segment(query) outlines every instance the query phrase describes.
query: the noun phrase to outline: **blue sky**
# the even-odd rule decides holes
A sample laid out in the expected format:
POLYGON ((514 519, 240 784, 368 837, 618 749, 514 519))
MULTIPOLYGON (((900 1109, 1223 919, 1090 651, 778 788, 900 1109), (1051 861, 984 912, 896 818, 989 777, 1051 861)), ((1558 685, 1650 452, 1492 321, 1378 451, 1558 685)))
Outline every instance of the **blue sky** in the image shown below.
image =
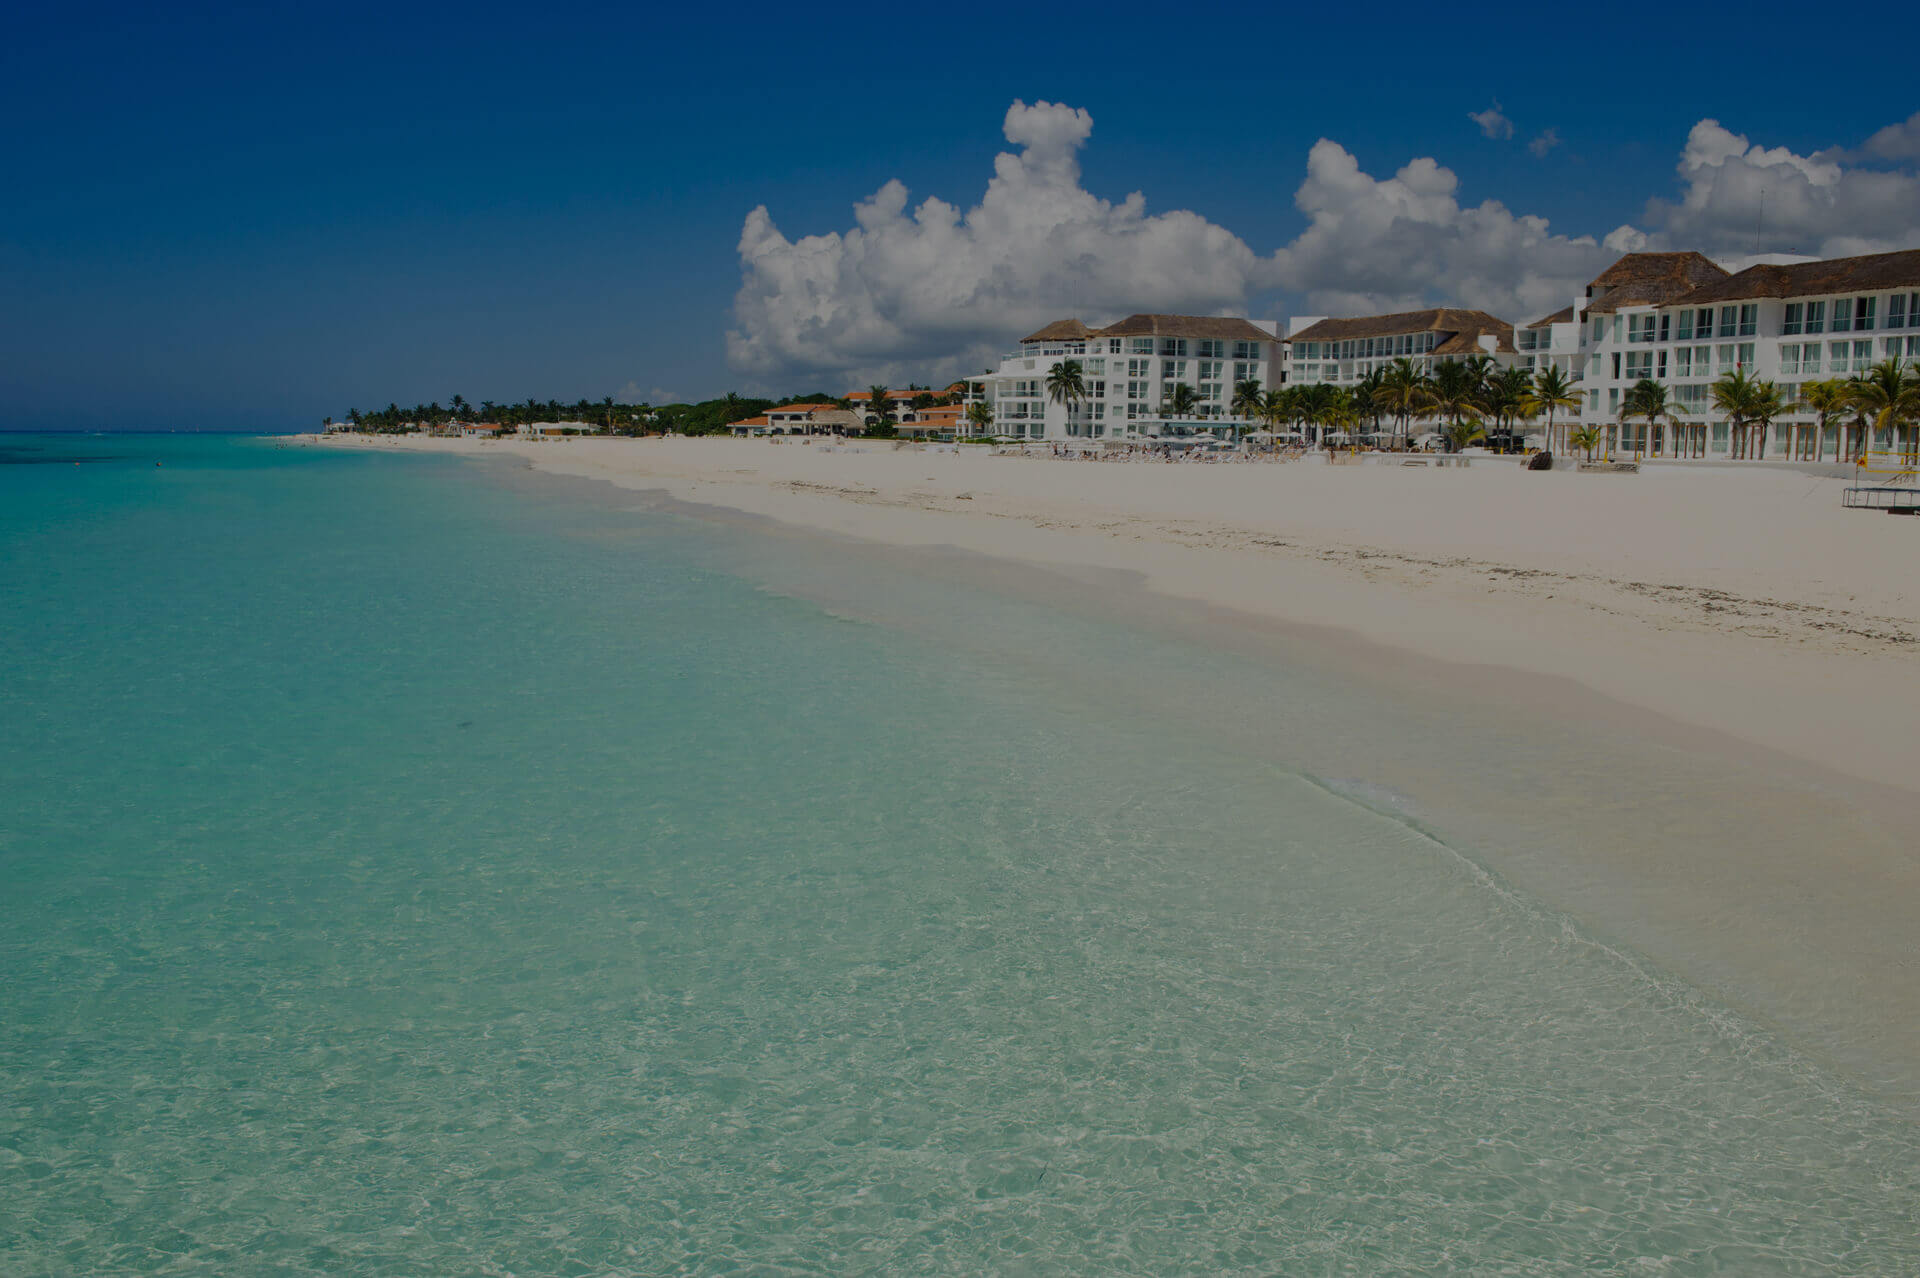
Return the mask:
MULTIPOLYGON (((943 333, 971 359, 1038 308, 1114 309, 1124 280, 1077 298, 1027 297, 951 331, 926 321, 937 295, 866 344, 729 356, 743 219, 761 205, 786 239, 851 230, 853 205, 896 178, 913 191, 968 208, 982 200, 1012 102, 1062 102, 1091 116, 1091 138, 1073 145, 1076 189, 1116 202, 1139 190, 1149 214, 1188 209, 1264 258, 1296 242, 1310 223, 1295 202, 1316 140, 1330 139, 1377 180, 1424 156, 1455 174, 1460 206, 1495 200, 1565 236, 1604 237, 1618 228, 1732 240, 1745 212, 1661 227, 1646 202, 1682 194, 1676 163, 1701 119, 1799 158, 1860 146, 1913 111, 1911 75, 1877 70, 1865 42, 1911 43, 1917 20, 1807 31, 1805 8, 1692 10, 1679 22, 1695 49, 1654 39, 1668 17, 1650 12, 1632 34, 1611 8, 1549 5, 1436 18, 1380 6, 1009 8, 802 6, 385 9, 264 5, 187 13, 107 5, 16 13, 0 53, 7 197, 0 206, 0 427, 289 429, 388 401, 621 395, 703 397, 730 389, 844 389, 853 375, 931 369, 943 333), (1810 67, 1797 32, 1862 46, 1860 56, 1810 67), (1497 101, 1513 136, 1468 119, 1497 101), (1538 156, 1526 145, 1551 127, 1560 143, 1538 156)), ((1343 299, 1335 261, 1305 269, 1301 243, 1286 266, 1257 264, 1194 301, 1272 317, 1343 299)), ((1503 262, 1459 251, 1459 272, 1422 285, 1527 304, 1503 262)), ((1769 248, 1831 246, 1834 228, 1786 200, 1769 248)), ((1835 162, 1905 181, 1913 160, 1900 138, 1835 162)), ((866 277, 844 285, 862 306, 890 286, 866 277)), ((1588 260, 1581 248, 1561 251, 1570 280, 1588 260)), ((1325 248, 1373 261, 1371 243, 1325 248)), ((1350 300, 1406 301, 1372 286, 1350 300)))

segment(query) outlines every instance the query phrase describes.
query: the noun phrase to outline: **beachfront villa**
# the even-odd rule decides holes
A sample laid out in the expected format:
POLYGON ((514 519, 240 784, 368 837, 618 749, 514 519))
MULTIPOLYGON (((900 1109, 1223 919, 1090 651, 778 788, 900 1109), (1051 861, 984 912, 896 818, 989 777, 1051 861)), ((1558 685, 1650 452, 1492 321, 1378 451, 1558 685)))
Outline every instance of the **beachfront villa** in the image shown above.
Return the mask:
POLYGON ((1230 317, 1203 317, 1142 313, 1101 328, 1091 328, 1075 318, 1057 321, 1020 340, 1019 349, 1003 357, 998 368, 967 380, 966 402, 985 402, 993 408, 992 435, 1026 440, 1134 442, 1208 434, 1223 436, 1258 424, 1233 410, 1236 386, 1254 381, 1262 393, 1281 384, 1284 355, 1277 324, 1230 317), (1078 399, 1050 395, 1047 378, 1055 365, 1071 360, 1079 364, 1083 388, 1078 399))
POLYGON ((959 404, 931 406, 919 409, 906 408, 896 424, 897 433, 905 435, 951 436, 964 430, 964 406, 959 404))
POLYGON ((843 434, 864 429, 863 415, 842 408, 832 403, 803 403, 786 405, 771 409, 764 414, 730 423, 728 428, 735 436, 843 434))
MULTIPOLYGON (((914 412, 912 407, 914 400, 924 396, 943 397, 960 394, 964 388, 961 383, 954 383, 941 392, 926 388, 891 389, 885 392, 887 412, 898 424, 912 420, 914 412)), ((864 418, 874 419, 868 424, 878 424, 878 415, 873 406, 874 396, 870 390, 854 390, 845 397, 850 409, 864 418)))

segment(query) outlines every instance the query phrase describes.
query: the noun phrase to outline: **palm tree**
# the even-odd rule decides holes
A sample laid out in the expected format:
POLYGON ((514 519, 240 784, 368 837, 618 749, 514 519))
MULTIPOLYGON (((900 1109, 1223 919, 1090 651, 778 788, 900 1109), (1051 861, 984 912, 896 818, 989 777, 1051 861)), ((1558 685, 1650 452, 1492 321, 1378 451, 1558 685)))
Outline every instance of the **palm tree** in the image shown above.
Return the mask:
POLYGON ((1293 387, 1282 387, 1269 390, 1264 394, 1259 412, 1260 419, 1270 432, 1277 435, 1281 424, 1291 419, 1296 393, 1293 387))
POLYGON ((1774 382, 1763 380, 1756 382, 1753 398, 1748 408, 1748 420, 1755 433, 1755 460, 1764 458, 1767 445, 1768 428, 1775 418, 1796 410, 1800 405, 1788 403, 1774 382))
POLYGON ((1410 358, 1401 357, 1395 360, 1382 371, 1380 382, 1373 395, 1373 401, 1381 406, 1394 417, 1399 434, 1405 435, 1411 419, 1426 403, 1428 398, 1427 380, 1410 358))
POLYGON ((1568 437, 1568 445, 1585 450, 1586 460, 1591 461, 1595 450, 1602 442, 1603 433, 1597 423, 1572 429, 1568 437))
POLYGON ((991 404, 984 399, 971 402, 965 410, 964 416, 976 435, 985 435, 990 433, 994 418, 994 411, 991 404))
POLYGON ((1525 370, 1516 368, 1493 371, 1486 379, 1483 396, 1487 410, 1493 416, 1496 426, 1510 434, 1513 424, 1524 414, 1526 402, 1531 393, 1532 379, 1525 370))
POLYGON ((1916 462, 1916 432, 1911 423, 1920 416, 1920 373, 1902 360, 1890 357, 1876 364, 1864 374, 1852 378, 1848 384, 1848 399, 1864 419, 1867 432, 1862 442, 1862 456, 1870 451, 1874 433, 1898 431, 1903 423, 1909 424, 1900 448, 1903 462, 1910 464, 1916 462))
POLYGON ((1452 430, 1464 420, 1476 418, 1483 407, 1481 384, 1484 372, 1477 361, 1485 357, 1477 357, 1474 361, 1462 362, 1450 360, 1442 361, 1435 366, 1428 392, 1427 404, 1447 423, 1444 433, 1450 440, 1452 430))
POLYGON ((1317 411, 1323 439, 1329 438, 1336 433, 1347 433, 1350 442, 1353 428, 1359 424, 1360 412, 1355 396, 1346 388, 1330 387, 1332 393, 1319 404, 1317 411))
POLYGON ((1169 391, 1161 407, 1161 413, 1168 417, 1190 417, 1194 416, 1201 402, 1197 394, 1190 385, 1183 382, 1174 385, 1169 391))
POLYGON ((1486 432, 1479 422, 1471 418, 1464 418, 1449 423, 1442 432, 1449 446, 1449 452, 1462 452, 1466 446, 1484 437, 1486 432))
POLYGON ((1244 379, 1235 384, 1230 405, 1231 413, 1246 421, 1260 419, 1264 409, 1265 395, 1258 379, 1244 379))
MULTIPOLYGON (((1803 384, 1801 391, 1803 406, 1816 414, 1814 460, 1819 461, 1824 459, 1825 434, 1835 416, 1848 408, 1848 389, 1844 381, 1837 378, 1803 384)), ((1836 440, 1836 460, 1847 460, 1847 443, 1844 434, 1836 440)), ((1798 459, 1802 450, 1798 448, 1797 427, 1793 456, 1798 459)))
POLYGON ((1363 416, 1370 422, 1373 434, 1378 435, 1381 417, 1388 411, 1388 405, 1382 394, 1386 373, 1385 366, 1377 365, 1361 376, 1351 390, 1351 403, 1357 419, 1363 416))
POLYGON ((1748 442, 1746 433, 1756 401, 1758 383, 1742 368, 1737 368, 1732 372, 1721 376, 1711 387, 1712 406, 1727 417, 1729 427, 1730 457, 1734 459, 1744 459, 1748 442))
POLYGON ((1559 367, 1550 365, 1536 372, 1530 393, 1523 402, 1523 412, 1530 416, 1544 412, 1547 420, 1547 440, 1549 452, 1564 448, 1569 441, 1556 439, 1554 419, 1556 410, 1572 411, 1581 407, 1581 398, 1559 367))
POLYGON ((1052 402, 1063 405, 1066 411, 1068 435, 1079 434, 1073 415, 1075 406, 1088 396, 1080 361, 1069 359, 1055 364, 1051 369, 1046 379, 1047 395, 1052 402))
POLYGON ((1627 391, 1623 397, 1621 419, 1629 423, 1635 415, 1644 419, 1648 428, 1649 439, 1646 451, 1651 456, 1658 456, 1666 440, 1653 437, 1653 432, 1664 423, 1670 429, 1678 425, 1666 386, 1649 378, 1643 378, 1627 391))
POLYGON ((869 411, 874 419, 870 425, 883 426, 892 421, 890 389, 882 383, 869 386, 869 411))
POLYGON ((1334 415, 1336 407, 1341 403, 1344 393, 1337 387, 1327 383, 1317 383, 1312 385, 1299 387, 1294 407, 1297 419, 1304 425, 1316 428, 1316 440, 1324 437, 1324 429, 1334 415))

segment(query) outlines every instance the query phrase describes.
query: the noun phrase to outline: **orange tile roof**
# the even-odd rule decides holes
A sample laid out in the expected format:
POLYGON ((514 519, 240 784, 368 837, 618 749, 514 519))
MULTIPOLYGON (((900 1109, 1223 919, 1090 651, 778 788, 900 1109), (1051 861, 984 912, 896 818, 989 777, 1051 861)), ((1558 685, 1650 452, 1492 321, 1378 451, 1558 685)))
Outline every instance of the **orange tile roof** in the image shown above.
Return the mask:
POLYGON ((758 416, 730 423, 730 426, 743 426, 748 427, 769 425, 769 419, 765 416, 758 416))
POLYGON ((769 409, 769 413, 808 412, 817 411, 831 411, 837 409, 837 405, 830 403, 802 403, 796 404, 782 405, 769 409))

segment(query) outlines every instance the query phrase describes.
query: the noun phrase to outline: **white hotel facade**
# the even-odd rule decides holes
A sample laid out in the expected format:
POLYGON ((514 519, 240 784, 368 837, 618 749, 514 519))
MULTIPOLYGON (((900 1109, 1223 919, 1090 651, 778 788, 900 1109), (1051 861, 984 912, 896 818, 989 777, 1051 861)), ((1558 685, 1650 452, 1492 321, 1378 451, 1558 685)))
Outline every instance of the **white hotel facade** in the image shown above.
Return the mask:
POLYGON ((985 400, 994 408, 993 434, 1011 439, 1054 441, 1142 441, 1210 434, 1223 436, 1250 423, 1230 413, 1236 384, 1257 381, 1263 393, 1283 383, 1284 348, 1276 325, 1235 318, 1137 314, 1104 328, 1091 329, 1077 320, 1058 321, 1025 338, 992 372, 968 379, 968 401, 985 400), (1066 359, 1079 362, 1086 398, 1072 405, 1054 401, 1047 393, 1048 373, 1066 359), (1199 402, 1193 413, 1176 417, 1161 411, 1176 385, 1189 385, 1199 402))
MULTIPOLYGON (((1729 424, 1712 410, 1711 384, 1736 369, 1776 384, 1790 405, 1807 382, 1856 375, 1888 357, 1920 364, 1920 249, 1840 259, 1771 261, 1731 273, 1697 252, 1627 254, 1591 282, 1566 308, 1520 327, 1483 312, 1453 308, 1350 318, 1298 317, 1286 325, 1248 319, 1139 314, 1102 329, 1063 319, 1027 337, 991 372, 967 380, 967 398, 992 404, 993 434, 1015 439, 1053 441, 1146 440, 1228 432, 1254 424, 1230 411, 1236 383, 1353 385, 1379 366, 1407 357, 1425 372, 1438 360, 1488 357, 1497 368, 1558 369, 1575 386, 1581 406, 1560 421, 1601 426, 1608 451, 1627 452, 1657 444, 1664 455, 1709 459, 1730 457, 1729 424), (1664 384, 1681 429, 1620 421, 1622 398, 1643 377, 1664 384), (1087 397, 1073 406, 1048 397, 1046 378, 1056 363, 1079 360, 1087 397), (1201 407, 1177 419, 1161 411, 1175 384, 1193 387, 1201 407)), ((1800 408, 1772 423, 1764 445, 1767 459, 1839 459, 1839 422, 1818 432, 1814 412, 1800 408)))
MULTIPOLYGON (((1711 383, 1736 369, 1777 385, 1785 402, 1794 403, 1808 382, 1858 375, 1885 358, 1920 363, 1920 250, 1848 258, 1763 263, 1732 274, 1697 253, 1629 255, 1597 278, 1575 305, 1580 308, 1585 420, 1603 425, 1611 450, 1626 451, 1649 444, 1647 423, 1618 421, 1622 397, 1643 377, 1665 384, 1677 416, 1694 429, 1677 432, 1682 455, 1710 458, 1729 455, 1728 423, 1712 410, 1711 383)), ((1818 431, 1816 414, 1802 408, 1773 422, 1765 443, 1765 457, 1785 459, 1797 439, 1801 460, 1839 459, 1840 422, 1818 431)), ((1660 441, 1670 454, 1676 433, 1668 429, 1660 441)), ((1876 449, 1894 446, 1884 435, 1871 442, 1876 449)))

